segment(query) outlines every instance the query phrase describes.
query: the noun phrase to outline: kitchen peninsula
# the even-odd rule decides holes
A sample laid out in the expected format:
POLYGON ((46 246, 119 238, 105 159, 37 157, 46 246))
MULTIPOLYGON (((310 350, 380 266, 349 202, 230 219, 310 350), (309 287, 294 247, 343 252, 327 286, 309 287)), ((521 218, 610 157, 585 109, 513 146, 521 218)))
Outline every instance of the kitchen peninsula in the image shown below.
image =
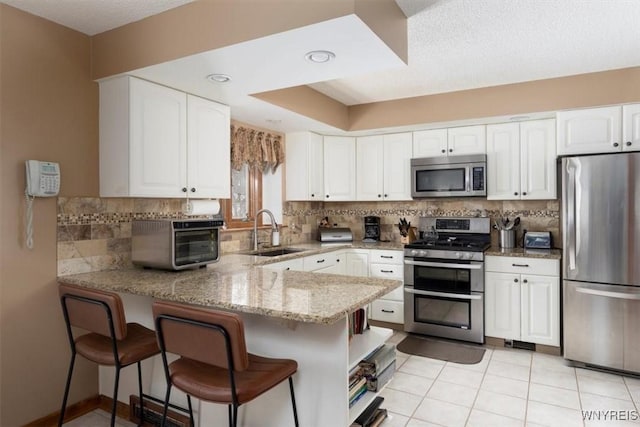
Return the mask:
MULTIPOLYGON (((244 319, 247 347, 250 352, 270 357, 284 357, 296 360, 299 366, 294 381, 300 426, 348 426, 375 395, 371 392, 350 409, 348 405, 348 371, 390 336, 391 330, 372 327, 360 335, 349 336, 348 314, 401 286, 402 281, 294 271, 280 271, 257 265, 256 257, 244 255, 227 255, 218 263, 203 269, 173 272, 135 268, 60 276, 58 282, 117 292, 122 296, 128 322, 137 322, 153 329, 151 306, 154 298, 239 312, 244 319)), ((288 387, 280 385, 254 401, 239 407, 240 426, 293 426, 288 387)), ((161 399, 166 391, 161 359, 157 357, 143 366, 145 392, 161 399)), ((200 425, 213 425, 227 419, 227 408, 223 405, 196 403, 194 409, 200 425)), ((119 393, 120 400, 127 401, 129 395, 136 393, 135 371, 124 370, 119 393)), ((110 367, 100 367, 100 395, 112 396, 113 374, 110 367)), ((171 401, 186 408, 186 398, 175 388, 171 401)))

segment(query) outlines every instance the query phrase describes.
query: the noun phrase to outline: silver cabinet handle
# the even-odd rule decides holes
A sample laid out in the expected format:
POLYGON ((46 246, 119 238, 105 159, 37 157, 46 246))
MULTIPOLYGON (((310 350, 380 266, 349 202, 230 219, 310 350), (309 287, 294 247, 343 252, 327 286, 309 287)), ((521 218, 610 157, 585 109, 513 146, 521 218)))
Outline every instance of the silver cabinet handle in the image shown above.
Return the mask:
POLYGON ((425 291, 417 290, 409 288, 404 288, 405 293, 428 296, 444 297, 463 300, 478 300, 482 299, 482 295, 472 294, 473 295, 463 294, 445 293, 441 292, 425 291))
POLYGON ((483 267, 481 263, 477 264, 467 264, 445 263, 418 261, 406 260, 403 262, 407 265, 412 265, 430 267, 436 267, 453 268, 466 269, 471 270, 482 269, 483 267))
POLYGON ((585 287, 576 287, 576 291, 580 293, 598 296, 614 298, 629 300, 640 300, 640 293, 632 293, 618 292, 600 289, 597 289, 585 287))

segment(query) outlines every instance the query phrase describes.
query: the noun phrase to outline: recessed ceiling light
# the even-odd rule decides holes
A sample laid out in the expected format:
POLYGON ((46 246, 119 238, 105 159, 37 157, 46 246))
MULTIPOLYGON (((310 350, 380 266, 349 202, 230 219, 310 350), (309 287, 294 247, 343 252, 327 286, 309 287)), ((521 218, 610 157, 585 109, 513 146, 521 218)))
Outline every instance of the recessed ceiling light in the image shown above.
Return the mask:
POLYGON ((305 53, 305 57, 308 61, 316 63, 325 63, 330 61, 335 58, 335 54, 332 52, 324 50, 317 50, 315 51, 311 51, 306 54, 305 53))
POLYGON ((220 83, 226 83, 230 81, 231 81, 231 77, 227 75, 223 74, 211 74, 205 77, 211 82, 220 83))

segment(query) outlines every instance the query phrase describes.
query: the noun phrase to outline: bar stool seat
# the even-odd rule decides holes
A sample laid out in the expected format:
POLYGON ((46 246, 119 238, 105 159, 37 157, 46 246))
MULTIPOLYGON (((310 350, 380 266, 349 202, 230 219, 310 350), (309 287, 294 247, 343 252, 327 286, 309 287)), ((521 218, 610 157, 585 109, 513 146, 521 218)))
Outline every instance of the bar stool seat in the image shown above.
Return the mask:
MULTIPOLYGON (((129 365, 159 353, 155 332, 137 323, 127 323, 127 336, 117 343, 118 357, 122 366, 129 365)), ((115 364, 111 339, 102 335, 92 333, 81 336, 76 339, 76 351, 84 357, 98 364, 111 366, 115 364)))
MULTIPOLYGON (((233 400, 232 391, 229 385, 229 377, 228 370, 193 360, 182 358, 170 364, 171 372, 171 380, 176 387, 187 393, 208 401, 231 404, 233 400)), ((297 365, 295 361, 287 359, 275 359, 249 354, 249 368, 245 371, 236 372, 235 377, 238 404, 249 402, 291 376, 297 371, 297 365)))

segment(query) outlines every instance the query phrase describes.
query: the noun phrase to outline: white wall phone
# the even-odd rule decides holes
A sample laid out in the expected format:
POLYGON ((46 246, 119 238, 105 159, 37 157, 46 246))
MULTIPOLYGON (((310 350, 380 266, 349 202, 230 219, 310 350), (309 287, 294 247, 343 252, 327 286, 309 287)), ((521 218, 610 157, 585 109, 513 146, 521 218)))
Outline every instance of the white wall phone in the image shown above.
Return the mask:
POLYGON ((55 196, 59 193, 60 185, 60 168, 58 163, 38 161, 36 160, 28 160, 25 162, 26 168, 26 184, 25 195, 27 208, 26 211, 26 245, 28 249, 33 249, 33 201, 35 197, 50 197, 55 196))

